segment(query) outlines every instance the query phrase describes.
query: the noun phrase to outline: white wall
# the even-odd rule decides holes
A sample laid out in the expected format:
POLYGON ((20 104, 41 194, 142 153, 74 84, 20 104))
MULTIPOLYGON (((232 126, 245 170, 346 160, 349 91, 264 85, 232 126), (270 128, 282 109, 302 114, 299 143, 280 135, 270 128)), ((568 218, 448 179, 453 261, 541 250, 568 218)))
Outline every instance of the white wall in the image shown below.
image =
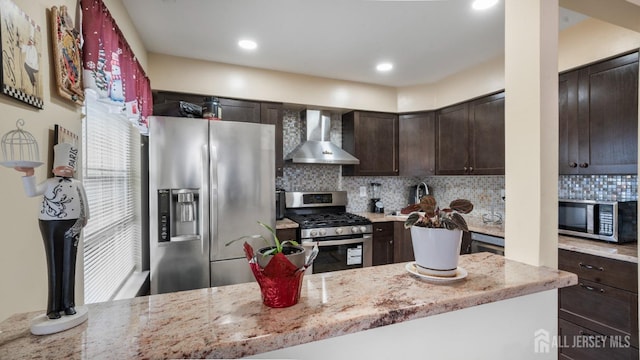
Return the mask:
MULTIPOLYGON (((0 229, 2 229, 0 259, 0 321, 15 313, 46 309, 47 295, 46 263, 42 241, 38 226, 37 214, 40 206, 40 198, 27 198, 24 194, 20 177, 21 173, 2 167, 0 171, 0 197, 5 205, 0 208, 0 229)), ((0 95, 0 135, 13 130, 17 119, 22 118, 26 121, 25 129, 33 134, 40 146, 40 159, 46 162, 47 156, 49 130, 57 124, 79 135, 81 134, 81 107, 74 104, 58 96, 55 86, 51 53, 50 32, 48 28, 49 9, 54 6, 66 5, 72 18, 76 12, 76 0, 13 0, 15 4, 42 27, 42 52, 40 69, 43 82, 43 91, 44 109, 40 110, 4 95, 0 95)), ((128 40, 143 67, 146 67, 146 53, 120 0, 104 0, 128 40)), ((82 303, 82 271, 77 275, 76 300, 82 303)), ((39 181, 44 180, 50 170, 45 164, 36 170, 36 176, 39 181)), ((78 265, 82 265, 82 258, 79 252, 78 265)))
POLYGON ((471 68, 452 75, 434 84, 419 85, 408 87, 399 88, 397 97, 398 107, 398 112, 407 112, 425 110, 437 109, 483 95, 499 91, 504 89, 504 54, 491 60, 471 68))
POLYGON ((559 39, 559 61, 558 65, 561 72, 567 70, 577 67, 583 64, 590 63, 609 57, 614 54, 622 53, 640 48, 640 33, 636 32, 595 19, 589 19, 561 32, 559 39))
POLYGON ((238 98, 291 103, 333 108, 363 109, 386 112, 396 112, 396 88, 280 72, 233 65, 182 58, 159 54, 150 54, 150 73, 153 89, 164 90, 238 98))

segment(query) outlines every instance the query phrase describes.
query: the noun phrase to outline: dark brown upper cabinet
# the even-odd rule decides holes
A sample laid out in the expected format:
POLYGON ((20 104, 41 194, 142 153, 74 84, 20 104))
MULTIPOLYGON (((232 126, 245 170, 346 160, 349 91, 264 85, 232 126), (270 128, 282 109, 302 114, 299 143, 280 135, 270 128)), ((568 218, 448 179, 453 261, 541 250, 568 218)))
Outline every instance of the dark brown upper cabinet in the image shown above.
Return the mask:
POLYGON ((471 136, 470 137, 470 166, 469 173, 477 175, 503 175, 505 172, 505 93, 500 93, 480 98, 471 102, 469 111, 471 136))
POLYGON ((188 93, 183 93, 167 91, 157 91, 152 91, 153 101, 153 105, 179 101, 184 101, 192 103, 201 106, 204 102, 205 95, 194 94, 188 93))
POLYGON ((361 161, 359 165, 342 165, 343 175, 352 176, 397 176, 399 172, 399 165, 398 144, 399 138, 398 133, 399 127, 397 114, 370 112, 353 111, 342 115, 343 148, 361 161))
MULTIPOLYGON (((223 121, 233 121, 259 123, 261 122, 261 103, 254 101, 231 99, 219 97, 220 106, 222 107, 222 117, 223 121)), ((205 97, 210 97, 213 95, 208 95, 162 91, 153 91, 153 98, 154 104, 158 104, 179 101, 185 101, 199 105, 203 105, 205 97)))
POLYGON ((638 53, 636 52, 561 74, 559 81, 559 174, 637 174, 638 124, 638 53))
POLYGON ((275 162, 276 176, 283 176, 284 161, 283 152, 283 105, 279 103, 261 103, 260 110, 260 119, 263 124, 271 124, 275 125, 275 162))
POLYGON ((437 156, 436 165, 437 167, 436 174, 441 175, 459 175, 468 173, 469 161, 469 123, 468 118, 469 110, 468 103, 463 103, 441 109, 437 112, 436 119, 437 128, 436 137, 437 156))
POLYGON ((435 111, 399 115, 399 175, 404 176, 420 176, 435 175, 435 160, 436 155, 435 136, 435 111))
POLYGON ((222 109, 222 121, 233 121, 244 122, 261 123, 261 107, 260 102, 249 101, 245 100, 239 100, 223 98, 219 98, 222 109))
POLYGON ((504 92, 502 92, 441 109, 436 114, 436 175, 503 175, 505 163, 505 126, 504 103, 504 92))

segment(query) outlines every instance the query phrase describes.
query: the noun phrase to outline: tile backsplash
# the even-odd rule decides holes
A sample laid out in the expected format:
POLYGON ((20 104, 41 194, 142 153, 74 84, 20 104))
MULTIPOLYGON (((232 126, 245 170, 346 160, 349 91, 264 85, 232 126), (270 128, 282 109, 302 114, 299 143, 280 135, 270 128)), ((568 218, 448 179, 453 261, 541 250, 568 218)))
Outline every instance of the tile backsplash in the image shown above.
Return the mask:
MULTIPOLYGON (((500 191, 505 185, 504 176, 433 176, 422 178, 394 176, 372 177, 342 176, 341 166, 336 165, 297 164, 285 163, 284 176, 276 178, 276 186, 287 191, 324 191, 343 190, 348 192, 347 212, 368 212, 371 194, 370 183, 381 183, 381 199, 387 213, 407 206, 410 189, 424 180, 442 208, 451 201, 458 198, 466 198, 474 204, 474 211, 469 215, 478 216, 495 213, 504 216, 504 202, 501 198, 500 191), (360 197, 360 187, 365 187, 368 194, 364 197, 360 197)), ((637 200, 637 175, 575 175, 558 177, 559 198, 610 200, 637 200)), ((305 124, 301 123, 298 111, 285 110, 283 125, 284 154, 291 152, 306 135, 305 124)), ((331 126, 330 139, 334 143, 342 147, 342 123, 340 114, 336 113, 331 118, 331 126)))
POLYGON ((628 201, 638 199, 638 190, 637 175, 563 175, 559 177, 558 187, 559 189, 559 198, 587 200, 628 201))

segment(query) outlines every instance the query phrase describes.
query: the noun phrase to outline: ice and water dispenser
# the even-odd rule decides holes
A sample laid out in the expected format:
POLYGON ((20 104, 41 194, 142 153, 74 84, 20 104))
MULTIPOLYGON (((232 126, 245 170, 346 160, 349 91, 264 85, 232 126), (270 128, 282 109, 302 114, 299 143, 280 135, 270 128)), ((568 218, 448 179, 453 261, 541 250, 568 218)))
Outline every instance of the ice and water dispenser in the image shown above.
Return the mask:
POLYGON ((158 191, 158 238, 159 242, 179 241, 196 240, 200 239, 200 219, 198 211, 199 207, 199 191, 196 189, 162 189, 158 191))

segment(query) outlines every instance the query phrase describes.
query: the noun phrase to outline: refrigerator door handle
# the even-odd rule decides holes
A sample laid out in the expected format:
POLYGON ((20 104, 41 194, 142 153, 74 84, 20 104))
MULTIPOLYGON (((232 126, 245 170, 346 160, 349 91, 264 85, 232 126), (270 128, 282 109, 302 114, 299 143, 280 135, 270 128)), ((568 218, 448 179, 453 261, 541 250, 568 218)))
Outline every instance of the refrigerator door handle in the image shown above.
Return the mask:
POLYGON ((199 230, 202 235, 200 238, 201 242, 201 250, 203 254, 207 251, 205 241, 209 241, 209 226, 208 224, 210 220, 208 212, 204 211, 209 208, 209 197, 207 179, 208 159, 208 146, 203 144, 201 155, 202 168, 201 175, 201 183, 200 190, 201 188, 200 210, 200 228, 199 230))
MULTIPOLYGON (((217 216, 218 192, 217 169, 218 160, 217 147, 215 146, 210 146, 209 155, 210 162, 209 165, 209 184, 208 188, 210 192, 208 197, 209 205, 209 219, 210 225, 209 224, 210 237, 209 235, 211 251, 217 251, 218 241, 218 226, 217 216), (215 245, 216 249, 213 249, 215 245)), ((210 259, 212 259, 210 254, 210 259)))

